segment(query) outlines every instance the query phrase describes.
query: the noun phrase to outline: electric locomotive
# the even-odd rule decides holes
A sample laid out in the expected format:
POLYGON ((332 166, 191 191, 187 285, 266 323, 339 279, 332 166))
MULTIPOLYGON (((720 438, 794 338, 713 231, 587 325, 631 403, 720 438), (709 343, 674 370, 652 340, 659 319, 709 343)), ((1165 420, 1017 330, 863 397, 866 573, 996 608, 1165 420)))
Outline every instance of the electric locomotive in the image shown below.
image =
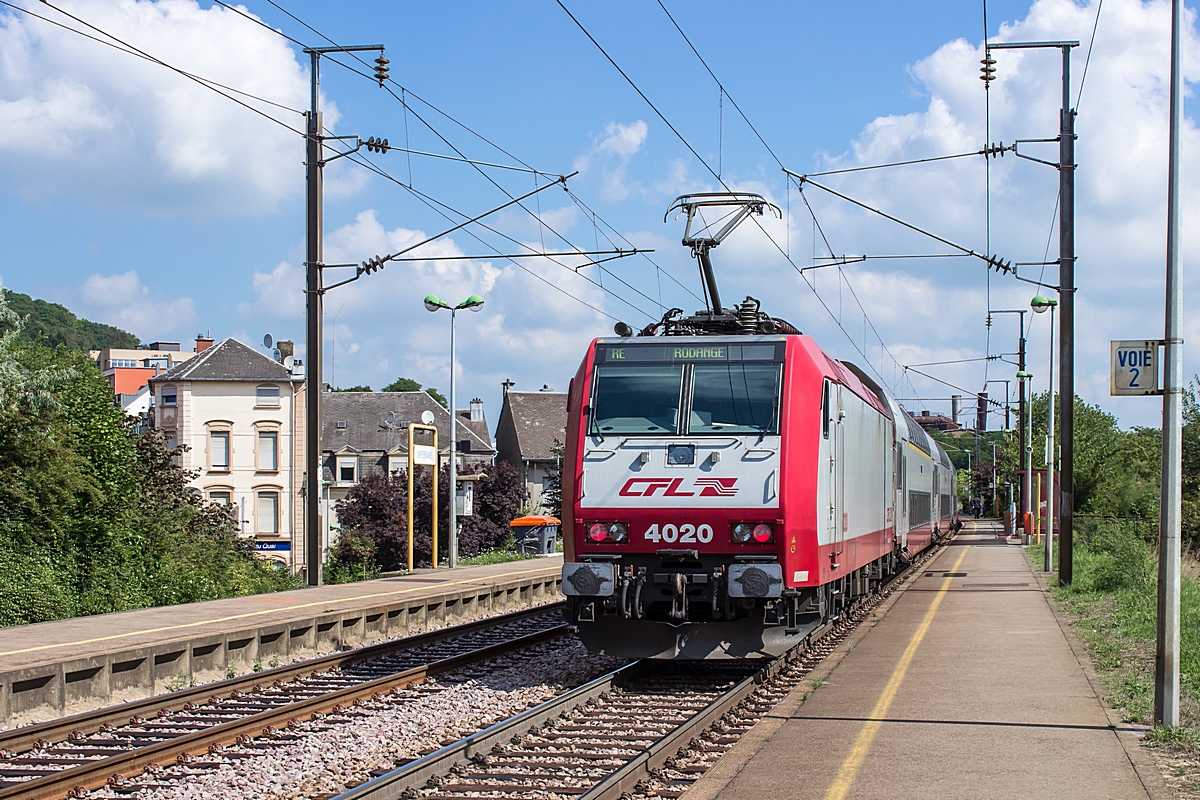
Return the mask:
POLYGON ((750 658, 780 655, 958 525, 954 469, 947 455, 883 389, 856 365, 834 359, 789 323, 766 315, 752 297, 733 309, 722 308, 707 252, 733 229, 729 224, 715 236, 690 236, 693 217, 709 206, 733 206, 741 219, 770 205, 759 196, 687 195, 671 206, 689 214, 684 242, 698 258, 711 308, 686 318, 677 308, 638 334, 619 323, 616 337, 594 340, 570 386, 563 477, 565 558, 562 587, 569 601, 566 613, 591 651, 641 658, 750 658))

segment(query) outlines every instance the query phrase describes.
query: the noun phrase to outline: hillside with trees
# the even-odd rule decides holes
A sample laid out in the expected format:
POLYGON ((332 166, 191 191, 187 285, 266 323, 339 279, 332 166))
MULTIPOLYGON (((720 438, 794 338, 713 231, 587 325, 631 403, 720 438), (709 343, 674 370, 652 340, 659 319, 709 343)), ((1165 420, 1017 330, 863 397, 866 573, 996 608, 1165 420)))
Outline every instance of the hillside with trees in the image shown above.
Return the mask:
POLYGON ((24 320, 19 334, 22 340, 50 347, 64 346, 79 350, 99 350, 107 348, 136 348, 140 343, 138 337, 116 327, 79 318, 63 306, 6 289, 0 288, 3 298, 9 309, 24 320))

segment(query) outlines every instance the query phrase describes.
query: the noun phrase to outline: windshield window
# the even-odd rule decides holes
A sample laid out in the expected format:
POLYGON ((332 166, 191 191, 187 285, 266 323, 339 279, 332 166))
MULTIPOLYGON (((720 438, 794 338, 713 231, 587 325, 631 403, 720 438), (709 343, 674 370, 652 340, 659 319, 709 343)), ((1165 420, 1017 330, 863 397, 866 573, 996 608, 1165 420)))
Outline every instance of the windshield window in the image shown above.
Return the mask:
POLYGON ((598 366, 592 430, 601 434, 638 433, 676 433, 683 372, 683 365, 626 366, 598 366))
POLYGON ((777 427, 780 367, 776 364, 730 363, 726 364, 699 364, 694 367, 692 402, 689 424, 690 433, 776 433, 777 427))

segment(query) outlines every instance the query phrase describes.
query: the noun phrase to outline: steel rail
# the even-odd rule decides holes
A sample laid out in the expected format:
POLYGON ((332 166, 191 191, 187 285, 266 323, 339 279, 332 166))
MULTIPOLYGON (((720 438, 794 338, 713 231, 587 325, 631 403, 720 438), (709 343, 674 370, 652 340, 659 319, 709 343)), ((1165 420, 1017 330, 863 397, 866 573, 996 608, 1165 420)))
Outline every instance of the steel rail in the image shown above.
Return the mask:
POLYGON ((290 679, 379 657, 399 650, 426 645, 537 616, 561 608, 565 602, 559 602, 525 609, 350 650, 330 654, 177 691, 18 728, 0 733, 0 750, 19 754, 35 748, 100 731, 107 725, 124 724, 132 717, 142 717, 156 714, 159 710, 176 711, 185 709, 188 703, 205 702, 215 696, 224 696, 261 684, 290 679))
MULTIPOLYGON (((0 800, 19 797, 37 800, 75 796, 108 783, 110 778, 155 764, 189 761, 192 752, 215 752, 240 738, 269 734, 297 717, 341 710, 356 700, 424 681, 428 676, 444 673, 563 635, 570 626, 560 625, 371 680, 216 725, 96 761, 84 761, 79 765, 1 789, 0 800)), ((327 656, 204 686, 198 694, 203 700, 213 696, 218 687, 227 695, 242 688, 260 686, 288 677, 295 677, 377 657, 393 651, 468 634, 550 611, 560 604, 543 606, 382 644, 327 656)), ((62 724, 88 717, 87 726, 94 732, 115 721, 125 724, 138 717, 137 710, 157 709, 183 710, 191 700, 178 697, 182 692, 166 697, 153 698, 57 721, 62 724)), ((42 731, 56 723, 47 723, 11 732, 29 737, 27 731, 36 728, 42 731)), ((198 693, 188 690, 194 700, 198 693)), ((76 725, 71 732, 83 730, 76 725)))
MULTIPOLYGON (((672 758, 693 738, 743 704, 761 687, 810 653, 830 635, 849 634, 865 619, 865 614, 848 620, 850 625, 840 625, 849 615, 874 608, 945 547, 951 536, 922 553, 880 587, 880 591, 868 596, 810 633, 789 651, 742 680, 603 779, 578 795, 581 800, 619 800, 672 758)), ((496 745, 503 745, 539 726, 605 696, 617 681, 645 672, 649 667, 648 661, 642 660, 615 670, 571 691, 343 792, 331 800, 404 800, 415 789, 443 780, 458 766, 489 754, 496 745)))

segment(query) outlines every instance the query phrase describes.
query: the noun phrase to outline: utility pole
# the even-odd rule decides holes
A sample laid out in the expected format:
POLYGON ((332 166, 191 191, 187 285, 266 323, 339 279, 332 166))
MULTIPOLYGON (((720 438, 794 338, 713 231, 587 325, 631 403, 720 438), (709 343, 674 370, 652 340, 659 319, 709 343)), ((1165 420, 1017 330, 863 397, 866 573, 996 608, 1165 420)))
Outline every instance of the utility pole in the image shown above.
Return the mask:
MULTIPOLYGON (((311 587, 321 585, 321 569, 323 561, 321 508, 320 501, 323 472, 321 461, 321 404, 323 384, 322 364, 323 310, 323 197, 324 137, 320 107, 320 56, 327 53, 384 50, 382 45, 307 48, 303 51, 310 55, 310 109, 306 115, 306 267, 305 468, 305 512, 304 519, 306 580, 311 587)), ((386 63, 381 54, 376 76, 382 82, 380 75, 386 76, 386 63)))
POLYGON ((1059 161, 1060 196, 1059 200, 1060 278, 1059 360, 1060 364, 1059 384, 1061 461, 1059 472, 1060 491, 1056 493, 1051 483, 1051 499, 1059 504, 1060 531, 1059 546, 1059 586, 1069 585, 1073 578, 1073 493, 1074 327, 1073 322, 1075 255, 1074 228, 1074 139, 1075 112, 1070 106, 1070 45, 1061 47, 1062 57, 1062 107, 1060 112, 1059 161))
POLYGON ((1162 447, 1155 681, 1154 721, 1170 728, 1179 726, 1180 676, 1181 484, 1182 391, 1183 345, 1181 326, 1183 310, 1180 241, 1183 225, 1180 190, 1181 142, 1184 103, 1182 66, 1183 0, 1172 0, 1167 243, 1164 341, 1162 447))
MULTIPOLYGON (((1062 66, 1062 100, 1060 112, 1059 158, 1056 166, 1059 172, 1059 292, 1062 308, 1059 346, 1060 374, 1059 378, 1061 462, 1059 485, 1060 491, 1055 493, 1053 481, 1048 488, 1048 510, 1058 503, 1060 518, 1059 584, 1070 585, 1073 575, 1073 418, 1074 404, 1073 315, 1075 256, 1074 227, 1074 125, 1076 113, 1070 106, 1070 50, 1079 45, 1079 41, 1045 41, 1041 42, 1018 42, 989 44, 987 49, 1030 49, 1051 48, 1061 50, 1062 66)), ((1050 389, 1052 402, 1055 388, 1051 385, 1050 389)), ((1043 141, 1039 140, 1017 140, 1017 145, 1024 141, 1043 141)))

